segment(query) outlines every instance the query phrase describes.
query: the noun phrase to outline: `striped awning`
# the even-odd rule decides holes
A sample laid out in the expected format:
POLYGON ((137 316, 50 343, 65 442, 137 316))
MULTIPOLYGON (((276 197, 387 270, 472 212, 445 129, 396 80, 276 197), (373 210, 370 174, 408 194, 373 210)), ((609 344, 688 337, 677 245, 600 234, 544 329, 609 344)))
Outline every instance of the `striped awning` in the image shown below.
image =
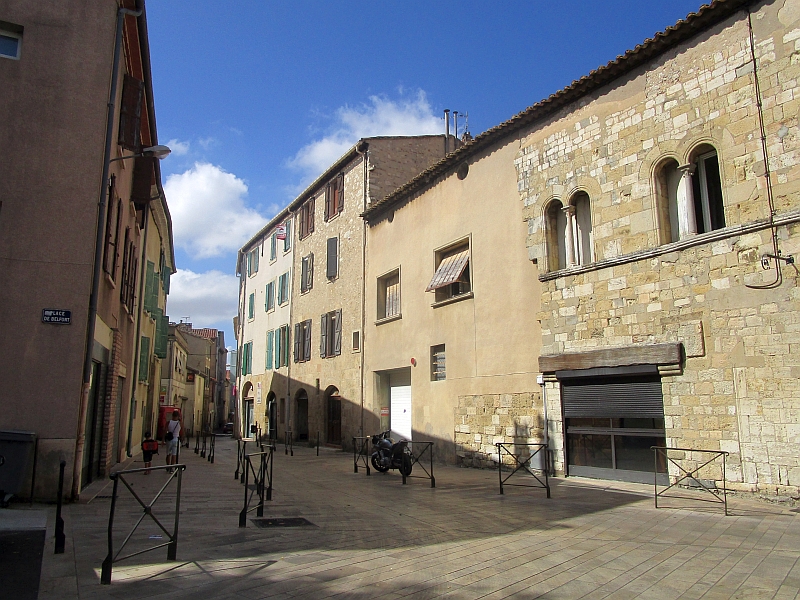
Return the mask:
POLYGON ((469 259, 469 248, 447 257, 442 260, 426 290, 426 292, 435 290, 458 281, 467 266, 469 259))

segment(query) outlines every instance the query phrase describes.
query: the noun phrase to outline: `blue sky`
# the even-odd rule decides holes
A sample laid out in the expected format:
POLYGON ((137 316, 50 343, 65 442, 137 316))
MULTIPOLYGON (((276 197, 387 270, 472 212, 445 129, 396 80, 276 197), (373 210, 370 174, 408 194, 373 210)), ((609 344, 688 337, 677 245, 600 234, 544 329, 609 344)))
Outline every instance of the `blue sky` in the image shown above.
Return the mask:
POLYGON ((370 135, 406 135, 443 132, 442 109, 447 108, 469 114, 469 130, 476 135, 504 121, 698 9, 701 0, 625 0, 542 2, 309 2, 152 0, 146 4, 159 141, 170 144, 174 152, 161 165, 174 226, 177 268, 167 308, 172 320, 189 317, 195 326, 224 329, 228 346, 234 345, 231 319, 236 314, 238 285, 234 275, 236 250, 359 137, 370 135))

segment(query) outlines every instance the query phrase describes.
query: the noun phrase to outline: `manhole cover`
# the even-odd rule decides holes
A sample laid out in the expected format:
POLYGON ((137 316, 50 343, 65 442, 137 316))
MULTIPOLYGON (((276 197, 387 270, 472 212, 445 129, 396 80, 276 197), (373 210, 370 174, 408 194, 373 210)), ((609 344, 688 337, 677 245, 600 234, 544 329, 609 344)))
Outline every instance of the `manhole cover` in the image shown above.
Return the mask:
POLYGON ((252 521, 258 528, 285 527, 316 527, 314 524, 304 518, 263 518, 259 519, 252 519, 252 521))

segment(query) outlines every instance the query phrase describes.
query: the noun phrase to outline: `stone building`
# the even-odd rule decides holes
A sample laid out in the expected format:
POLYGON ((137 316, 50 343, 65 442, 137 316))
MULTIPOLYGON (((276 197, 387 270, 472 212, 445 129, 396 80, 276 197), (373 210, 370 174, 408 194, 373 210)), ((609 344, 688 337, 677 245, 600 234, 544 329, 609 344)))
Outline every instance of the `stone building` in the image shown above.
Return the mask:
MULTIPOLYGON (((557 473, 652 482, 654 445, 727 452, 727 482, 739 490, 797 495, 800 477, 797 333, 800 322, 794 257, 800 243, 798 94, 800 5, 796 0, 717 0, 632 50, 472 141, 365 212, 369 223, 367 296, 377 297, 377 321, 365 341, 367 369, 375 374, 370 410, 375 421, 386 404, 382 371, 410 360, 391 349, 400 344, 415 360, 430 360, 430 385, 427 370, 417 376, 423 392, 412 396, 413 435, 455 440, 455 451, 447 459, 485 460, 483 432, 509 442, 520 433, 504 422, 498 407, 545 419, 547 427, 531 437, 549 441, 557 473), (432 339, 442 332, 458 332, 461 323, 473 323, 474 335, 453 339, 458 358, 443 338, 446 377, 479 376, 484 341, 501 339, 492 328, 498 317, 479 309, 481 258, 522 284, 517 301, 525 304, 526 317, 510 312, 505 326, 510 342, 496 348, 509 366, 496 371, 508 373, 521 354, 538 361, 543 394, 507 377, 495 390, 473 397, 454 386, 444 402, 430 395, 438 368, 432 339), (421 301, 419 268, 409 275, 402 265, 421 261, 401 240, 418 226, 435 232, 426 275, 451 256, 450 244, 463 242, 471 275, 461 283, 474 287, 474 298, 437 308, 439 297, 427 308, 421 301), (512 186, 519 199, 517 209, 501 208, 495 218, 505 225, 493 255, 480 256, 469 211, 483 210, 472 198, 480 185, 486 186, 485 200, 504 208, 512 186), (527 224, 526 247, 531 273, 506 268, 514 259, 513 230, 519 218, 527 224), (457 223, 436 227, 410 215, 426 205, 434 222, 440 203, 457 223), (397 270, 402 288, 402 319, 386 309, 397 270), (407 325, 407 311, 425 315, 424 334, 407 325), (512 336, 521 328, 541 332, 521 341, 512 336), (474 417, 492 412, 492 424, 474 417), (459 313, 448 324, 445 310, 459 313), (506 180, 513 162, 514 181, 506 180)), ((700 453, 685 453, 668 470, 674 481, 678 464, 688 469, 704 459, 700 453)), ((706 477, 718 481, 722 474, 717 466, 706 477)), ((428 290, 448 279, 432 277, 428 290)), ((662 461, 657 468, 666 479, 668 467, 662 461)))
POLYGON ((444 156, 444 135, 364 138, 354 145, 240 250, 238 269, 240 275, 239 354, 242 426, 255 422, 279 437, 291 435, 298 441, 315 439, 318 431, 324 444, 345 445, 362 430, 363 387, 361 346, 362 342, 365 226, 360 215, 369 204, 377 201, 444 156), (275 307, 270 309, 268 285, 274 280, 275 307), (259 384, 266 401, 259 410, 259 384), (250 406, 257 407, 250 419, 250 406), (273 259, 272 244, 278 245, 273 259), (279 301, 276 295, 286 289, 279 301))
POLYGON ((169 278, 174 269, 170 217, 161 186, 159 162, 146 149, 158 145, 146 18, 141 0, 77 0, 66 10, 56 3, 9 1, 0 6, 0 35, 4 36, 0 59, 0 112, 7 116, 0 131, 0 190, 0 269, 4 275, 0 295, 3 351, 22 360, 5 362, 1 368, 6 382, 0 404, 0 429, 33 431, 38 437, 36 497, 54 499, 61 460, 68 462, 65 487, 75 498, 91 479, 103 477, 138 441, 143 421, 148 420, 147 401, 158 388, 149 381, 156 356, 155 331, 161 329, 169 278))

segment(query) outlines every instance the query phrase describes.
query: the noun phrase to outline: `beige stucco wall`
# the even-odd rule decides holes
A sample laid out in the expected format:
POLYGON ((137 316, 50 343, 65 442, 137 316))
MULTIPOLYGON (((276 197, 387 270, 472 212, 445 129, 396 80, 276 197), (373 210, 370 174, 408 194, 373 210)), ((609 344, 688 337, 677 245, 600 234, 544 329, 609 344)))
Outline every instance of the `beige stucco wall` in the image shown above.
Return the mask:
POLYGON ((535 317, 541 292, 536 269, 529 260, 525 248, 526 226, 522 218, 514 160, 519 150, 519 141, 515 137, 487 154, 471 158, 467 177, 462 180, 453 173, 413 199, 395 208, 391 217, 369 224, 367 246, 365 362, 366 406, 369 415, 368 428, 378 430, 381 406, 389 406, 383 373, 396 369, 411 368, 413 439, 436 441, 437 460, 472 462, 476 452, 499 441, 512 441, 506 436, 509 405, 500 402, 501 395, 524 394, 526 407, 516 414, 518 422, 530 423, 541 397, 536 379, 541 334, 535 317), (424 292, 434 273, 434 250, 465 238, 470 238, 472 297, 433 309, 434 294, 424 292), (399 267, 402 319, 377 324, 378 278, 399 267), (446 381, 430 381, 430 347, 443 343, 446 347, 446 381), (459 405, 475 404, 475 397, 497 395, 497 407, 493 398, 480 400, 497 418, 485 423, 458 412, 459 405))
MULTIPOLYGON (((728 479, 742 489, 797 494, 800 477, 797 330, 800 319, 796 269, 782 265, 783 284, 767 291, 745 287, 775 281, 776 269, 762 270, 759 258, 774 248, 766 220, 770 215, 746 12, 741 13, 541 124, 525 138, 516 160, 524 215, 529 224, 527 247, 542 273, 542 342, 545 355, 668 341, 683 341, 687 356, 681 374, 662 377, 668 445, 729 451, 728 479), (671 156, 684 165, 702 142, 715 146, 720 160, 726 228, 663 245, 653 174, 660 160, 671 156), (547 274, 544 210, 553 197, 565 203, 576 189, 590 195, 594 254, 596 264, 547 274)), ((798 69, 796 40, 800 37, 799 4, 792 0, 757 4, 752 18, 776 219, 776 238, 784 255, 795 255, 800 247, 800 186, 797 83, 798 69)), ((559 414, 559 386, 554 382, 547 384, 552 414, 559 414)), ((553 441, 563 450, 560 434, 553 441)))

